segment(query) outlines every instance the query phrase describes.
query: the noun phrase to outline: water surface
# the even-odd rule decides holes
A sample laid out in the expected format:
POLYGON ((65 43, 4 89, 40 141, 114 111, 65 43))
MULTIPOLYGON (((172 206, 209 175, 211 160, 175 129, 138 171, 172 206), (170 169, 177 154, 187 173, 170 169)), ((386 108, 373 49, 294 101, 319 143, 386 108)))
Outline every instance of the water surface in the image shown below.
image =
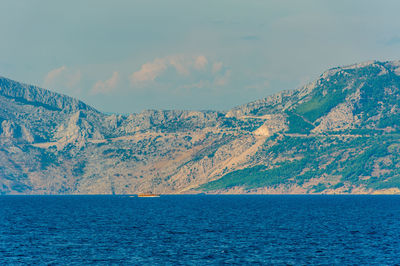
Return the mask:
POLYGON ((119 196, 0 196, 0 264, 92 264, 191 264, 227 263, 248 264, 254 263, 293 264, 323 263, 334 264, 400 264, 400 196, 258 196, 162 196, 158 198, 134 198, 119 196))

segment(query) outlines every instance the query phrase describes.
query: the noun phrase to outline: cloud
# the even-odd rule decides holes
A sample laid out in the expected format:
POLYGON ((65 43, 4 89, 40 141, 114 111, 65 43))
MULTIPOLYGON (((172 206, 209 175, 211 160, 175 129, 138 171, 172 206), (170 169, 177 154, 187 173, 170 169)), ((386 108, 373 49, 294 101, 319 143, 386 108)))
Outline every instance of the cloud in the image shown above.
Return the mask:
POLYGON ((75 88, 77 84, 81 81, 82 77, 82 74, 80 70, 72 70, 68 68, 65 65, 58 68, 52 70, 48 72, 44 78, 43 82, 43 86, 47 88, 51 87, 55 88, 56 87, 60 89, 65 88, 72 89, 70 88, 75 88))
POLYGON ((155 59, 153 62, 149 62, 142 65, 140 70, 136 72, 134 72, 131 76, 131 82, 135 84, 136 83, 146 82, 149 81, 153 81, 162 73, 168 68, 164 59, 155 59))
POLYGON ((221 76, 219 76, 215 78, 214 83, 215 86, 224 86, 228 84, 230 79, 231 73, 231 72, 232 71, 228 70, 221 76))
POLYGON ((143 64, 138 71, 132 73, 129 78, 132 87, 137 88, 165 91, 172 91, 181 93, 183 90, 200 89, 205 89, 219 88, 229 85, 231 78, 231 70, 225 66, 223 62, 211 60, 204 55, 172 55, 154 59, 155 60, 143 64))
MULTIPOLYGON (((201 89, 210 88, 223 87, 229 84, 231 76, 231 69, 230 71, 229 69, 222 73, 224 74, 208 76, 209 79, 203 79, 199 80, 196 82, 188 83, 178 87, 180 89, 201 89)), ((222 68, 222 62, 221 64, 217 64, 218 66, 221 65, 222 68)))
POLYGON ((179 73, 181 75, 189 75, 190 71, 190 60, 185 57, 186 56, 180 55, 172 55, 174 56, 169 56, 165 58, 164 59, 166 63, 166 65, 174 67, 178 74, 179 73))
POLYGON ((198 70, 203 70, 206 66, 208 63, 208 61, 205 56, 201 55, 197 57, 194 63, 194 67, 198 70))
POLYGON ((106 94, 112 92, 116 87, 119 81, 119 73, 115 71, 109 79, 104 81, 100 81, 96 82, 90 92, 92 95, 99 94, 106 94))
POLYGON ((212 73, 215 74, 221 70, 223 65, 223 63, 221 62, 215 62, 212 67, 212 73))
POLYGON ((82 78, 82 74, 80 70, 79 70, 72 73, 70 73, 67 77, 66 86, 69 87, 73 87, 78 84, 81 80, 82 78))
POLYGON ((195 70, 197 71, 205 69, 208 63, 207 59, 204 55, 194 56, 176 55, 172 55, 161 58, 157 58, 150 62, 143 64, 139 70, 131 74, 130 78, 131 84, 133 86, 150 82, 153 82, 165 72, 170 68, 174 69, 178 75, 188 76, 195 70))
POLYGON ((54 69, 48 72, 44 79, 44 85, 47 87, 52 85, 56 79, 62 75, 62 73, 66 71, 66 66, 61 66, 61 67, 54 69))

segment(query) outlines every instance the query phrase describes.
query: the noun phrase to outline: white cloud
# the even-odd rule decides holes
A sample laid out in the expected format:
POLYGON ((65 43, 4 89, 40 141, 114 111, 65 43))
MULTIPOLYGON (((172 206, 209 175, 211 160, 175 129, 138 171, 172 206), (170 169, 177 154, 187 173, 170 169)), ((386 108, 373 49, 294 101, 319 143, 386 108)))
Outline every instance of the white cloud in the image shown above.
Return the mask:
POLYGON ((215 62, 212 67, 212 73, 215 74, 221 70, 223 65, 223 63, 221 62, 215 62))
POLYGON ((116 87, 119 81, 119 73, 115 71, 112 75, 110 79, 104 81, 100 81, 96 82, 90 92, 92 95, 97 94, 106 94, 112 92, 116 87))
POLYGON ((74 72, 69 74, 67 78, 66 85, 68 87, 73 87, 78 84, 81 80, 82 78, 82 74, 80 70, 74 72))
POLYGON ((62 73, 66 71, 66 66, 61 66, 61 67, 54 69, 48 72, 44 79, 44 85, 47 87, 52 85, 56 79, 62 75, 62 73))
POLYGON ((169 65, 173 66, 177 72, 178 73, 181 75, 189 75, 190 71, 190 65, 191 63, 189 58, 188 60, 185 56, 181 55, 172 55, 174 56, 169 56, 165 58, 166 63, 169 65))
POLYGON ((70 88, 74 87, 81 81, 82 77, 81 71, 80 70, 76 70, 76 71, 71 70, 64 65, 58 68, 52 70, 48 72, 44 78, 43 85, 43 86, 47 88, 50 87, 63 87, 70 88))
POLYGON ((167 69, 167 65, 166 64, 165 59, 156 59, 152 62, 149 62, 142 65, 140 70, 136 72, 134 72, 131 76, 131 80, 132 84, 140 83, 142 82, 153 81, 162 73, 167 69))
POLYGON ((201 55, 197 57, 194 64, 194 67, 199 70, 203 70, 206 66, 208 63, 208 61, 205 56, 201 55))
POLYGON ((139 70, 131 74, 130 79, 132 85, 136 85, 154 81, 164 73, 170 67, 174 68, 178 75, 188 76, 194 70, 198 71, 205 69, 208 63, 207 59, 204 55, 194 56, 176 55, 172 55, 161 58, 157 58, 150 62, 143 64, 139 70))

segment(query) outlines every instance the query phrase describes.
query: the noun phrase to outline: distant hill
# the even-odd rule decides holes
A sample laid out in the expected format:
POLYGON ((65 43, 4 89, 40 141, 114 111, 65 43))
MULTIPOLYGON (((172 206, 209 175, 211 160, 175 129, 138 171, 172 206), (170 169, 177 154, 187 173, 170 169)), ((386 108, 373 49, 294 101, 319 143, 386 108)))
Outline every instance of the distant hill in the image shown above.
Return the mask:
POLYGON ((400 61, 382 62, 372 61, 365 63, 331 69, 322 74, 319 79, 299 89, 282 92, 235 108, 227 112, 207 111, 178 111, 148 110, 139 114, 123 115, 109 115, 100 112, 82 102, 67 96, 0 77, 0 194, 131 194, 149 191, 156 193, 329 193, 400 193, 400 61))

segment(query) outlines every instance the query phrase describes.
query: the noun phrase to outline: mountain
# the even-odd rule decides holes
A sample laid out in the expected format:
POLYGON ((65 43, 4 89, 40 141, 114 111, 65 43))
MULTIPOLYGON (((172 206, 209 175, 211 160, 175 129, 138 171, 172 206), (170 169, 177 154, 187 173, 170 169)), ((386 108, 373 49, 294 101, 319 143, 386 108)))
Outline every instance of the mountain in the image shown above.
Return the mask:
POLYGON ((325 193, 329 194, 340 193, 400 193, 400 61, 383 62, 371 61, 365 63, 331 69, 322 74, 317 80, 299 89, 282 92, 235 108, 227 112, 207 111, 179 111, 147 110, 139 114, 123 115, 110 115, 102 113, 80 101, 64 95, 0 77, 0 194, 131 194, 149 191, 157 193, 325 193))

